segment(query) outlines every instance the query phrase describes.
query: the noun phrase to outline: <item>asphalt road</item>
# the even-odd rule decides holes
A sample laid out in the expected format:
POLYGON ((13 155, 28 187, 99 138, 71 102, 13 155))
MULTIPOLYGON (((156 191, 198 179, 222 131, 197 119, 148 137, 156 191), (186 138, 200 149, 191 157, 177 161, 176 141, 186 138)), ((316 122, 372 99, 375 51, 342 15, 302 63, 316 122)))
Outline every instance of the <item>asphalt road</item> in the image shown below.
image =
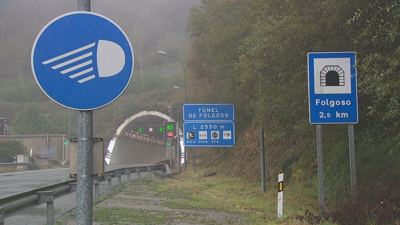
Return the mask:
MULTIPOLYGON (((58 169, 38 170, 32 171, 28 171, 9 173, 4 173, 0 174, 0 198, 42 187, 56 183, 69 180, 69 168, 62 168, 58 169)), ((14 215, 5 219, 5 224, 10 225, 22 225, 26 224, 33 225, 39 225, 46 224, 46 204, 41 204, 39 206, 22 211, 16 215, 14 215)), ((68 212, 71 212, 76 206, 76 192, 74 192, 54 200, 54 221, 60 220, 63 217, 68 216, 68 212)), ((109 191, 107 190, 108 186, 107 180, 100 183, 100 197, 107 196, 109 191)), ((128 167, 139 166, 147 166, 145 165, 107 165, 105 171, 128 167)), ((113 191, 118 184, 118 178, 116 177, 112 179, 113 191)), ((130 178, 133 183, 137 178, 136 173, 131 173, 130 178)), ((127 182, 127 175, 122 175, 122 183, 127 182)), ((148 176, 149 172, 141 172, 141 178, 148 176)))
MULTIPOLYGON (((70 180, 69 175, 69 168, 60 168, 56 169, 38 170, 27 171, 8 173, 0 173, 0 198, 35 189, 49 185, 61 182, 70 180)), ((117 165, 109 165, 105 166, 105 171, 128 167, 139 166, 147 166, 145 165, 127 165, 119 164, 117 165)))
POLYGON ((4 197, 31 190, 46 186, 52 184, 61 182, 69 180, 69 168, 62 168, 58 169, 38 170, 31 171, 27 171, 8 173, 4 173, 0 174, 0 188, 1 186, 0 198, 4 198, 4 197))

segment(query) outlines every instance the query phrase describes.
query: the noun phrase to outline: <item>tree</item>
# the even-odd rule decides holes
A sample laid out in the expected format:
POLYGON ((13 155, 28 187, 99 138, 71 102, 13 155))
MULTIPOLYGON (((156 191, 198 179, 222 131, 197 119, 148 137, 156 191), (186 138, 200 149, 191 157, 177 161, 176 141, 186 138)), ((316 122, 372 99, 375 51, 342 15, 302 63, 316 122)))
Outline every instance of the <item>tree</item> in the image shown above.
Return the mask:
POLYGON ((384 129, 389 134, 396 132, 399 127, 400 111, 400 93, 399 89, 400 83, 400 53, 399 49, 400 43, 400 2, 396 0, 390 0, 386 1, 371 1, 367 4, 362 4, 353 18, 348 21, 349 24, 360 29, 360 33, 355 39, 355 44, 359 45, 358 74, 358 78, 359 90, 365 100, 368 110, 369 119, 371 123, 380 124, 382 129, 376 129, 381 133, 384 129))
POLYGON ((53 130, 51 125, 46 118, 39 110, 37 106, 32 104, 28 104, 24 109, 15 119, 12 124, 12 129, 10 133, 10 134, 19 135, 40 134, 44 134, 49 133, 53 130))
MULTIPOLYGON (((248 126, 236 130, 255 134, 253 127, 261 122, 267 133, 270 159, 267 163, 274 174, 283 169, 289 180, 303 180, 315 177, 316 171, 315 153, 309 150, 315 148, 315 134, 308 121, 307 74, 307 52, 328 52, 357 51, 359 107, 360 121, 356 128, 357 147, 361 149, 357 154, 359 174, 366 174, 359 179, 359 187, 370 187, 375 184, 381 187, 396 186, 399 181, 387 182, 393 177, 399 177, 399 167, 398 134, 400 114, 400 60, 400 2, 396 0, 377 1, 373 0, 321 0, 317 1, 273 0, 203 0, 199 6, 192 9, 188 29, 191 33, 193 49, 188 62, 190 75, 208 84, 207 101, 212 102, 219 100, 235 103, 235 117, 238 122, 245 121, 248 126)), ((348 174, 342 172, 348 170, 348 156, 344 150, 348 148, 346 129, 341 125, 324 127, 324 135, 330 138, 324 140, 324 146, 328 147, 325 164, 327 181, 326 187, 339 193, 327 193, 327 200, 333 203, 343 200, 343 186, 348 184, 348 174)), ((239 147, 232 151, 232 157, 240 155, 243 150, 239 147)), ((246 160, 240 163, 245 166, 258 162, 246 160)), ((244 148, 247 154, 255 153, 253 148, 244 148)), ((242 169, 236 173, 247 171, 258 172, 249 168, 242 169)), ((398 192, 391 189, 393 195, 398 192)))
POLYGON ((26 149, 22 142, 14 140, 7 140, 3 141, 0 141, 0 162, 13 162, 15 157, 18 155, 24 154, 26 149))

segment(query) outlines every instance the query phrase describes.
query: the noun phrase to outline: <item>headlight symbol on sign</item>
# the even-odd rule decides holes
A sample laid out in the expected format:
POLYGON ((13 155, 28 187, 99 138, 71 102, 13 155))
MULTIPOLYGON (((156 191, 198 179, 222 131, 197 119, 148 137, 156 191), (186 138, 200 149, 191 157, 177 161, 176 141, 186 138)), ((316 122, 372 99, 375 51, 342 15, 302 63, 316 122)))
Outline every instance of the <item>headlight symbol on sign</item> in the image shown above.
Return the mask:
POLYGON ((97 70, 98 72, 97 77, 109 77, 117 75, 123 68, 125 64, 125 55, 123 49, 117 44, 113 42, 105 40, 100 40, 96 43, 91 43, 87 45, 55 57, 42 62, 43 65, 49 65, 54 70, 59 71, 60 75, 65 75, 72 79, 78 78, 77 83, 83 83, 96 78, 93 67, 94 63, 97 65, 97 70))
POLYGON ((127 36, 115 22, 99 14, 91 12, 79 11, 64 14, 50 21, 39 33, 34 43, 31 54, 31 67, 37 83, 44 93, 55 102, 67 108, 78 110, 92 110, 105 106, 118 98, 126 89, 133 75, 134 59, 132 47, 127 36))

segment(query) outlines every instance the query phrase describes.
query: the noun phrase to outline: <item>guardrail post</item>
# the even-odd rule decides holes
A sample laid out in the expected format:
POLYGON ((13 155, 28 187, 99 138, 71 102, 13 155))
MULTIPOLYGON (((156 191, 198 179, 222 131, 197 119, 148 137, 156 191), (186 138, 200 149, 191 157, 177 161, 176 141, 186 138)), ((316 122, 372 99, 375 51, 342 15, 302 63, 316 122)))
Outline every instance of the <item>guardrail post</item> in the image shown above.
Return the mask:
POLYGON ((39 191, 37 192, 38 196, 39 200, 38 199, 38 204, 47 203, 47 225, 53 225, 54 221, 54 200, 53 191, 39 191))
POLYGON ((152 178, 152 171, 150 167, 147 167, 147 171, 149 172, 150 178, 151 180, 152 178))
POLYGON ((95 192, 95 199, 94 199, 96 203, 99 201, 99 183, 100 183, 98 179, 96 179, 94 180, 95 192))
POLYGON ((137 173, 138 179, 137 181, 140 182, 140 168, 135 168, 135 172, 137 173))
POLYGON ((5 215, 4 216, 5 212, 4 207, 0 207, 0 225, 4 225, 4 221, 5 215))
MULTIPOLYGON (((163 168, 163 175, 165 178, 166 170, 166 165, 164 163, 163 168)), ((186 161, 185 160, 185 162, 186 162, 186 161)), ((186 164, 185 165, 186 167, 186 164)), ((186 169, 185 168, 185 170, 186 170, 186 169)))
POLYGON ((130 183, 130 170, 125 170, 125 172, 127 175, 127 181, 129 185, 130 183))
POLYGON ((113 195, 112 184, 112 177, 113 176, 109 175, 104 178, 108 180, 108 187, 109 195, 112 196, 113 195))
POLYGON ((116 172, 115 175, 116 176, 118 177, 118 189, 121 190, 122 188, 121 182, 122 184, 121 179, 121 173, 120 172, 116 172))
POLYGON ((75 192, 77 189, 77 183, 75 182, 71 183, 69 183, 70 187, 70 193, 75 192))

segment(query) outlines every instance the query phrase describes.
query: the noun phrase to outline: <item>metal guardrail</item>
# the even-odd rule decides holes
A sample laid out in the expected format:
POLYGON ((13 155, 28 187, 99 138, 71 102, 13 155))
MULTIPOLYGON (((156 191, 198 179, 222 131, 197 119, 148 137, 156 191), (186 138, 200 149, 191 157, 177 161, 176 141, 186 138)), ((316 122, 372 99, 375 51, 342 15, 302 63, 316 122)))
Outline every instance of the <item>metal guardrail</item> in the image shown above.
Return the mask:
POLYGON ((26 163, 20 163, 9 162, 5 163, 0 163, 0 167, 13 166, 28 166, 32 164, 30 162, 26 163))
MULTIPOLYGON (((77 187, 77 179, 72 179, 70 180, 50 185, 9 196, 0 199, 0 225, 4 225, 5 219, 10 216, 18 214, 20 211, 37 206, 41 204, 47 203, 47 224, 53 224, 54 216, 54 199, 58 198, 75 191, 77 187)), ((94 178, 94 202, 99 202, 99 183, 106 180, 108 181, 108 194, 113 195, 112 184, 112 178, 118 177, 118 189, 122 189, 122 183, 121 176, 125 174, 127 177, 127 182, 130 183, 130 176, 131 172, 135 172, 138 176, 137 180, 140 181, 140 172, 162 171, 164 173, 169 170, 168 165, 158 163, 154 166, 138 167, 130 167, 112 170, 106 172, 104 177, 94 178)), ((152 174, 150 173, 150 179, 152 174)))

